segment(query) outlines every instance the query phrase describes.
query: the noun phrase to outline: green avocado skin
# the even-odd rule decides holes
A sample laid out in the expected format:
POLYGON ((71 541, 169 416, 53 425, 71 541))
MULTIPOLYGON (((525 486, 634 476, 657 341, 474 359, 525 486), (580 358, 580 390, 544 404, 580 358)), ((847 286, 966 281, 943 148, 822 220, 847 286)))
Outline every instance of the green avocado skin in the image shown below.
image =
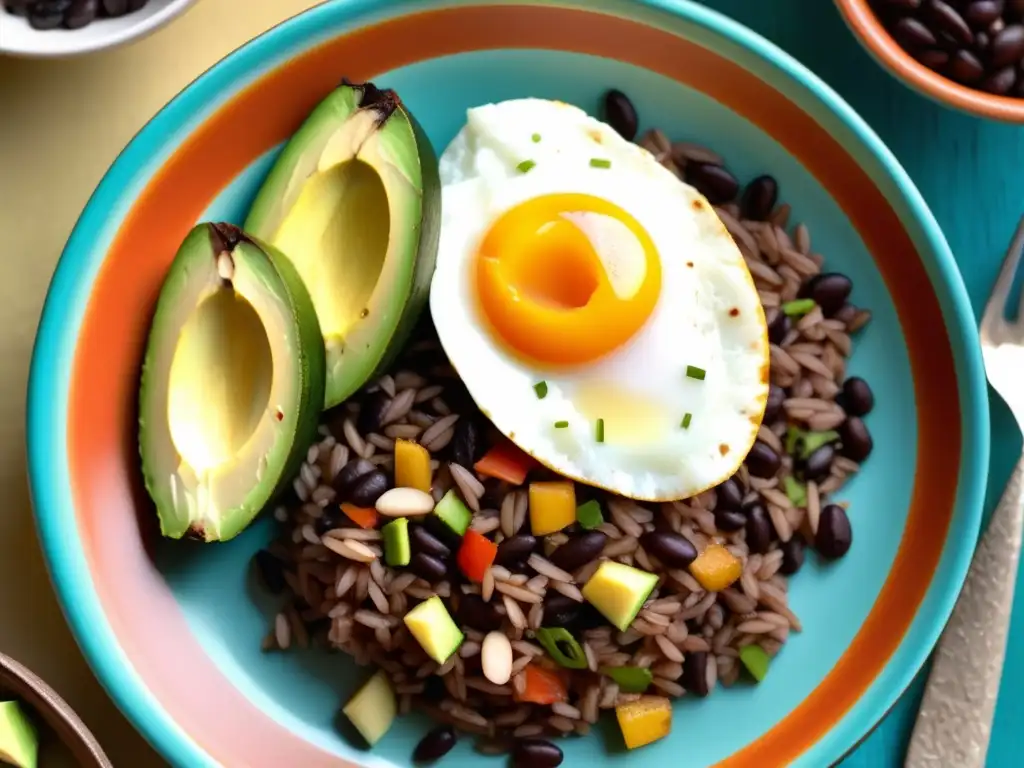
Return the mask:
MULTIPOLYGON (((316 172, 318 159, 334 134, 348 121, 368 111, 376 114, 375 131, 388 136, 389 160, 408 184, 401 192, 416 195, 408 207, 409 214, 404 221, 391 223, 406 231, 412 244, 398 256, 410 262, 387 287, 388 311, 374 314, 364 322, 373 323, 372 342, 354 349, 337 371, 327 370, 325 409, 338 405, 393 363, 419 320, 426 305, 435 265, 440 231, 441 192, 437 156, 424 130, 394 92, 378 90, 372 83, 341 85, 321 101, 285 146, 257 194, 245 222, 245 230, 267 241, 272 241, 295 199, 285 199, 297 179, 307 179, 316 172)), ((395 191, 385 185, 389 195, 395 191)))
POLYGON ((201 223, 191 230, 180 247, 163 284, 149 333, 139 386, 139 449, 144 483, 155 505, 163 537, 178 539, 184 536, 210 541, 227 541, 242 532, 297 472, 309 445, 314 442, 324 394, 325 357, 322 336, 311 299, 292 264, 271 246, 226 223, 201 223), (167 344, 177 345, 183 327, 171 327, 174 317, 181 317, 181 294, 202 274, 209 272, 209 260, 215 260, 227 244, 234 261, 242 262, 274 300, 286 308, 284 315, 292 321, 286 331, 288 349, 274 357, 292 361, 290 375, 294 377, 295 395, 282 420, 280 433, 266 457, 266 468, 260 481, 255 476, 247 493, 215 520, 197 519, 173 503, 169 477, 177 474, 179 457, 171 441, 166 407, 170 368, 159 361, 168 359, 167 344))

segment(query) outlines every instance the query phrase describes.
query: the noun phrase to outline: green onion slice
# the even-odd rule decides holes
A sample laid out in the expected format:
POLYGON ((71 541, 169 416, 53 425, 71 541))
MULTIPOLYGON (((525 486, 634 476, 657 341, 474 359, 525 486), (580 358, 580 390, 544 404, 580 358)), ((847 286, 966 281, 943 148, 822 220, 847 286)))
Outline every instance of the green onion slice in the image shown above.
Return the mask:
POLYGON ((541 134, 537 133, 533 133, 535 134, 532 134, 532 139, 533 143, 539 143, 541 140, 541 134))
POLYGON ((787 430, 784 440, 784 445, 786 452, 800 459, 805 459, 817 449, 839 439, 839 434, 835 430, 817 431, 803 431, 796 427, 790 426, 787 430))
POLYGON ((603 443, 605 439, 604 420, 600 418, 596 422, 596 442, 603 443))
POLYGON ((806 486, 791 476, 788 476, 783 479, 784 490, 790 501, 797 507, 804 507, 807 503, 807 499, 806 486))
POLYGON ((553 426, 557 429, 566 429, 569 425, 568 421, 556 421, 553 426))
POLYGON ((644 693, 653 680, 653 674, 650 669, 639 667, 600 667, 599 672, 617 683, 621 692, 626 693, 644 693))
POLYGON ((589 163, 591 167, 598 168, 607 169, 611 167, 611 160, 607 159, 599 158, 592 158, 589 163))
POLYGON ((544 399, 548 392, 548 387, 545 381, 540 381, 534 385, 534 390, 539 400, 540 399, 544 399))
POLYGON ((532 160, 524 160, 516 166, 518 171, 522 173, 526 173, 535 167, 536 163, 532 160))
POLYGON ((782 304, 781 309, 787 316, 794 317, 801 317, 812 311, 816 305, 813 299, 808 298, 804 299, 796 299, 782 304))
POLYGON ((560 666, 571 669, 585 669, 588 665, 585 653, 580 645, 565 628, 541 628, 536 631, 536 638, 550 655, 560 666))
POLYGON ((706 376, 706 371, 703 369, 689 364, 686 368, 686 377, 700 380, 704 380, 706 376))
POLYGON ((681 422, 681 427, 684 429, 688 429, 690 425, 692 418, 692 413, 686 413, 683 418, 681 422))

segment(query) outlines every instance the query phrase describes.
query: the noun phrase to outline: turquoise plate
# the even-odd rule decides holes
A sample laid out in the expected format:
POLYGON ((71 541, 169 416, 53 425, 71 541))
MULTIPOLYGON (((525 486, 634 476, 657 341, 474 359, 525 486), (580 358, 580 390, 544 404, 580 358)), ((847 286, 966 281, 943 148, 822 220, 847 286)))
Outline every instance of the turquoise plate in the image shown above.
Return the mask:
MULTIPOLYGON (((268 32, 223 61, 186 89, 135 138, 105 177, 76 226, 52 283, 38 335, 31 376, 28 426, 31 481, 40 534, 58 594, 89 661, 122 709, 167 758, 179 766, 407 765, 425 723, 406 717, 371 753, 353 748, 331 726, 337 707, 363 677, 341 657, 318 653, 262 654, 259 645, 274 609, 249 576, 248 557, 272 535, 266 521, 227 544, 212 546, 155 540, 152 508, 140 487, 134 438, 137 377, 150 315, 163 276, 182 237, 198 219, 240 220, 282 142, 343 75, 397 89, 439 149, 453 136, 471 105, 519 96, 555 97, 594 110, 607 87, 618 87, 632 96, 645 124, 715 148, 743 180, 765 171, 777 177, 796 220, 809 223, 817 250, 856 283, 853 300, 875 316, 857 342, 849 369, 873 383, 879 403, 867 421, 875 437, 875 453, 840 496, 850 502, 856 540, 847 558, 827 568, 811 561, 792 583, 791 602, 803 621, 761 685, 718 690, 712 697, 677 702, 671 736, 638 752, 622 752, 612 724, 600 736, 566 741, 567 764, 665 761, 678 766, 819 766, 839 759, 884 715, 920 668, 952 608, 976 542, 987 467, 988 422, 984 380, 971 310, 948 247, 916 189, 877 137, 833 92, 781 51, 742 27, 696 4, 671 0, 501 3, 430 0, 353 0, 322 5, 268 32)), ((467 742, 447 759, 454 766, 480 763, 467 742)))

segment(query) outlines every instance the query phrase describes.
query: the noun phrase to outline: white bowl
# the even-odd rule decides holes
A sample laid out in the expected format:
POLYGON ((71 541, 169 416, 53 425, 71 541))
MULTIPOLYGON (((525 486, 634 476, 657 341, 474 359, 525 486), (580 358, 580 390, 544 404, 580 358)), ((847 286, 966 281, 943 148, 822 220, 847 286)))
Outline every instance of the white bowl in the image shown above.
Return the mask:
POLYGON ((0 10, 0 54, 34 58, 59 58, 111 48, 145 36, 176 17, 196 0, 150 0, 142 9, 118 18, 101 18, 80 29, 74 30, 59 29, 42 31, 32 28, 25 18, 0 10))

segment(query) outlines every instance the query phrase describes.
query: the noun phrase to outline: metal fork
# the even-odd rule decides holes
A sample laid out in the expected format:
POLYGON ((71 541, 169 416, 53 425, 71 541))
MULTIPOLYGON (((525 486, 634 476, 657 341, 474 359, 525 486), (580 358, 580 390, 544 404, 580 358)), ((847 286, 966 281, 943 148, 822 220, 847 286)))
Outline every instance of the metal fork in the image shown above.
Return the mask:
MULTIPOLYGON (((924 696, 905 761, 905 768, 984 768, 1003 666, 1022 539, 1022 478, 1024 458, 1017 465, 988 528, 980 540, 962 592, 937 647, 924 696)), ((1024 298, 1016 321, 1005 320, 1005 310, 1024 247, 1024 217, 1019 224, 984 313, 980 331, 985 368, 990 383, 1009 406, 1019 426, 1024 425, 1024 298)))

